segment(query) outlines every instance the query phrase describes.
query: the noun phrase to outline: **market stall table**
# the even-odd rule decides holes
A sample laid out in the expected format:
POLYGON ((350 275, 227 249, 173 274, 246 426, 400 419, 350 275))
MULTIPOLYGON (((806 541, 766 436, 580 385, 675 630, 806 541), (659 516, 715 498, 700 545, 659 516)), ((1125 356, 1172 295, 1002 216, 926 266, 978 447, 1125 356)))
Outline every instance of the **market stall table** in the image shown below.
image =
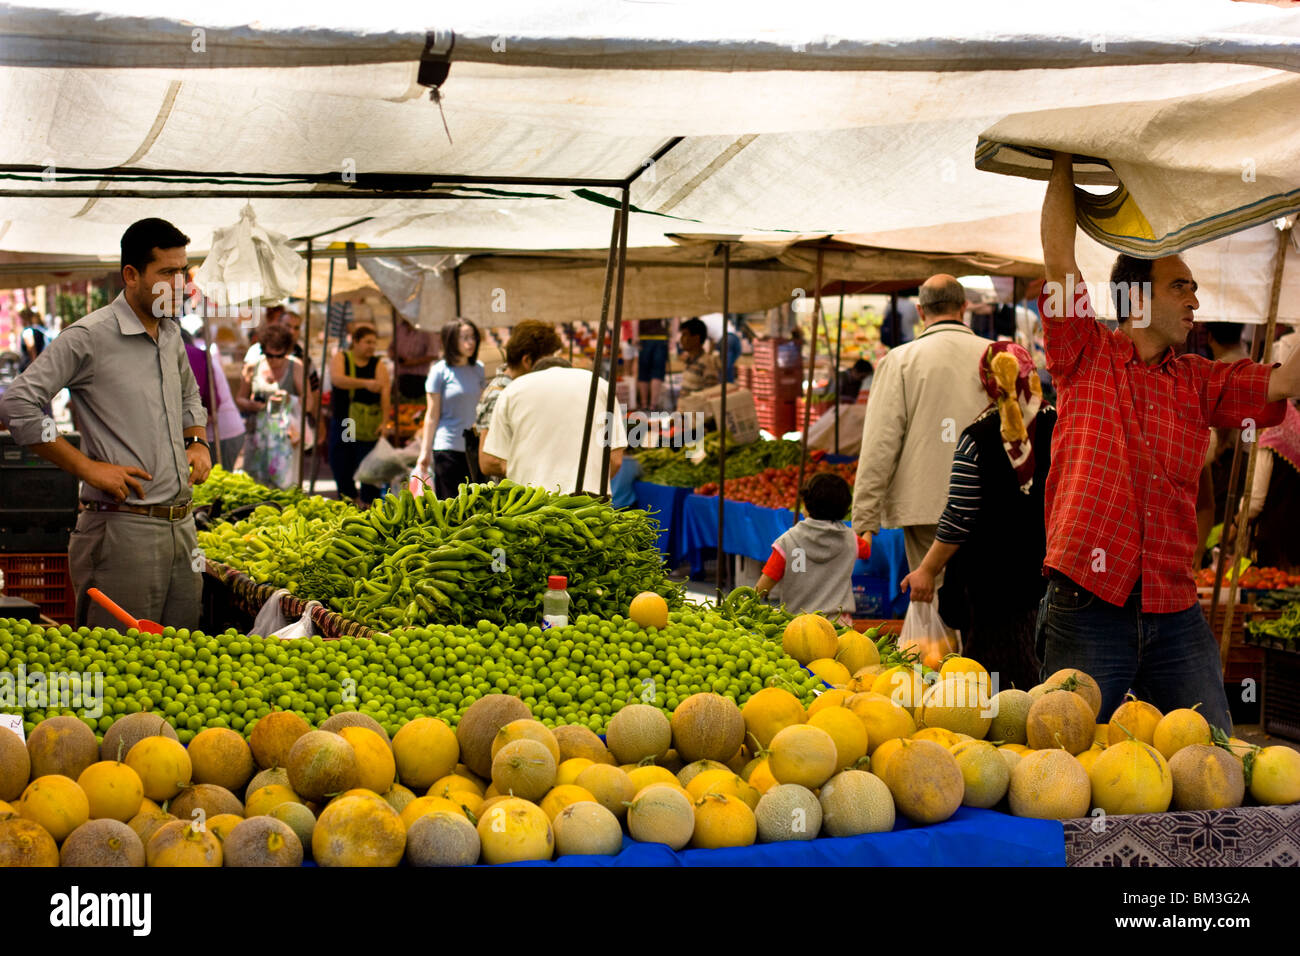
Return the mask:
MULTIPOLYGON (((218 562, 209 560, 205 562, 204 630, 215 632, 226 630, 231 612, 245 616, 251 621, 279 589, 272 585, 259 583, 240 571, 218 562)), ((371 639, 375 633, 373 629, 330 610, 318 602, 309 611, 318 634, 325 639, 336 639, 347 636, 371 639)), ((282 613, 289 619, 299 619, 311 603, 287 592, 280 596, 282 613)))
POLYGON ((692 492, 692 488, 663 485, 650 482, 635 482, 636 506, 649 512, 657 519, 661 529, 657 543, 660 551, 665 554, 668 568, 676 568, 685 559, 686 553, 683 546, 682 527, 682 504, 692 492))

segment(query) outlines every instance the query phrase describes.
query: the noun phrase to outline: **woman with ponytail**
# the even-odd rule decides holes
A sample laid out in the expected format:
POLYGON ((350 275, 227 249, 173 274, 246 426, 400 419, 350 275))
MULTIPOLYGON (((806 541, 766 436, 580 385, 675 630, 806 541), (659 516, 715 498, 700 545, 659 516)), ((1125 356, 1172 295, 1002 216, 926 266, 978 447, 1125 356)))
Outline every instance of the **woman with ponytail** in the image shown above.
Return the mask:
POLYGON ((1030 353, 1013 342, 990 343, 980 361, 980 379, 991 400, 987 409, 960 435, 951 471, 948 503, 938 526, 936 540, 920 566, 903 580, 903 586, 912 588, 912 600, 933 600, 935 576, 946 569, 944 586, 939 591, 940 613, 945 623, 962 631, 963 653, 977 659, 992 673, 999 673, 999 687, 1027 689, 1039 681, 1039 665, 1033 644, 1037 611, 1046 583, 1041 570, 1046 551, 1044 487, 1050 465, 1052 436, 1057 410, 1045 399, 1030 353))

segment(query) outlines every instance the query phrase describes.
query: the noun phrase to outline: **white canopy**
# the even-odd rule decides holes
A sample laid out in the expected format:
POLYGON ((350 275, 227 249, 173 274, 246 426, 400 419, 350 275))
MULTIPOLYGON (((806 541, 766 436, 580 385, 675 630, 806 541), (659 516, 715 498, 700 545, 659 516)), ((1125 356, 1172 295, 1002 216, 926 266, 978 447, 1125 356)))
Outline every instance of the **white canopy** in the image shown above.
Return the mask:
MULTIPOLYGON (((145 214, 169 218, 192 236, 196 253, 251 200, 260 222, 287 235, 390 246, 512 250, 600 249, 609 242, 611 188, 636 173, 628 244, 643 249, 669 246, 669 233, 736 235, 863 234, 872 245, 1038 259, 1036 218, 1042 184, 974 168, 976 145, 990 130, 1031 141, 1040 118, 1073 109, 1101 127, 1106 116, 1142 115, 1124 127, 1132 142, 1116 168, 1137 152, 1158 156, 1178 190, 1171 203, 1153 174, 1128 184, 1138 208, 1160 208, 1160 230, 1170 233, 1264 193, 1300 199, 1300 148, 1292 148, 1294 123, 1238 128, 1208 169, 1205 150, 1178 169, 1182 139, 1213 136, 1195 120, 1246 91, 1268 89, 1271 103, 1300 102, 1300 10, 1213 0, 1096 0, 1085 8, 1032 1, 974 5, 957 0, 923 0, 903 5, 756 2, 621 4, 584 0, 414 4, 325 0, 302 8, 236 0, 202 7, 179 0, 88 0, 89 8, 36 0, 0 11, 0 249, 111 257, 124 226, 145 214), (1256 180, 1241 194, 1224 189, 1225 170, 1240 170, 1243 157, 1257 157, 1256 180), (374 173, 419 176, 380 196, 355 192, 374 173), (134 181, 95 175, 109 166, 142 171, 134 181), (928 246, 879 238, 920 234, 943 238, 928 246), (205 198, 168 196, 199 188, 205 198), (71 188, 97 195, 61 198, 71 188)), ((1053 126, 1041 143, 1096 156, 1096 136, 1072 143, 1053 126)))

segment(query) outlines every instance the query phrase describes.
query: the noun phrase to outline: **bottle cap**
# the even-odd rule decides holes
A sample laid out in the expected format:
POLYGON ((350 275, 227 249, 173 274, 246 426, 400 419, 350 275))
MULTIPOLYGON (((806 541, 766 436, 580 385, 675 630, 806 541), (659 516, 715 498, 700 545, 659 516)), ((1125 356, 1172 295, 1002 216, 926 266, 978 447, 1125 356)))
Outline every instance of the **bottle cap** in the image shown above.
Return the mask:
POLYGON ((552 575, 547 578, 548 588, 554 590, 565 590, 567 587, 567 577, 562 575, 552 575))

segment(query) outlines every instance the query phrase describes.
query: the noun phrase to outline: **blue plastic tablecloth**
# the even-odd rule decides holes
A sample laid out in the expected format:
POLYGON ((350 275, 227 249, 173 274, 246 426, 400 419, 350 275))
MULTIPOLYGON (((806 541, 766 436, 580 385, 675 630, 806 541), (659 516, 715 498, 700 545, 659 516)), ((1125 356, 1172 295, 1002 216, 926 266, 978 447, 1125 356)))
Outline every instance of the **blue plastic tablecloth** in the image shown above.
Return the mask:
MULTIPOLYGON (((758 561, 767 561, 776 538, 793 526, 794 514, 790 509, 773 509, 729 499, 726 504, 723 553, 744 555, 758 561)), ((693 573, 699 574, 703 565, 701 550, 717 548, 717 497, 691 494, 684 499, 681 509, 681 537, 683 554, 690 560, 693 573)), ((899 586, 908 569, 902 529, 883 529, 872 537, 872 555, 868 561, 856 563, 854 574, 882 579, 889 595, 899 595, 899 586)), ((901 602, 905 610, 906 597, 901 602)))
POLYGON ((666 556, 667 566, 671 569, 675 568, 684 560, 685 554, 682 544, 682 503, 693 491, 689 488, 668 486, 647 482, 635 482, 636 507, 651 512, 661 526, 657 543, 659 550, 666 556))
POLYGON ((938 825, 917 827, 900 817, 893 832, 858 836, 763 844, 742 848, 671 851, 666 845, 638 843, 625 837, 622 851, 614 856, 566 856, 550 862, 537 861, 508 865, 521 866, 732 866, 764 867, 779 866, 1012 866, 1064 867, 1066 863, 1064 829, 1060 821, 1023 819, 994 811, 961 807, 953 817, 938 825))

